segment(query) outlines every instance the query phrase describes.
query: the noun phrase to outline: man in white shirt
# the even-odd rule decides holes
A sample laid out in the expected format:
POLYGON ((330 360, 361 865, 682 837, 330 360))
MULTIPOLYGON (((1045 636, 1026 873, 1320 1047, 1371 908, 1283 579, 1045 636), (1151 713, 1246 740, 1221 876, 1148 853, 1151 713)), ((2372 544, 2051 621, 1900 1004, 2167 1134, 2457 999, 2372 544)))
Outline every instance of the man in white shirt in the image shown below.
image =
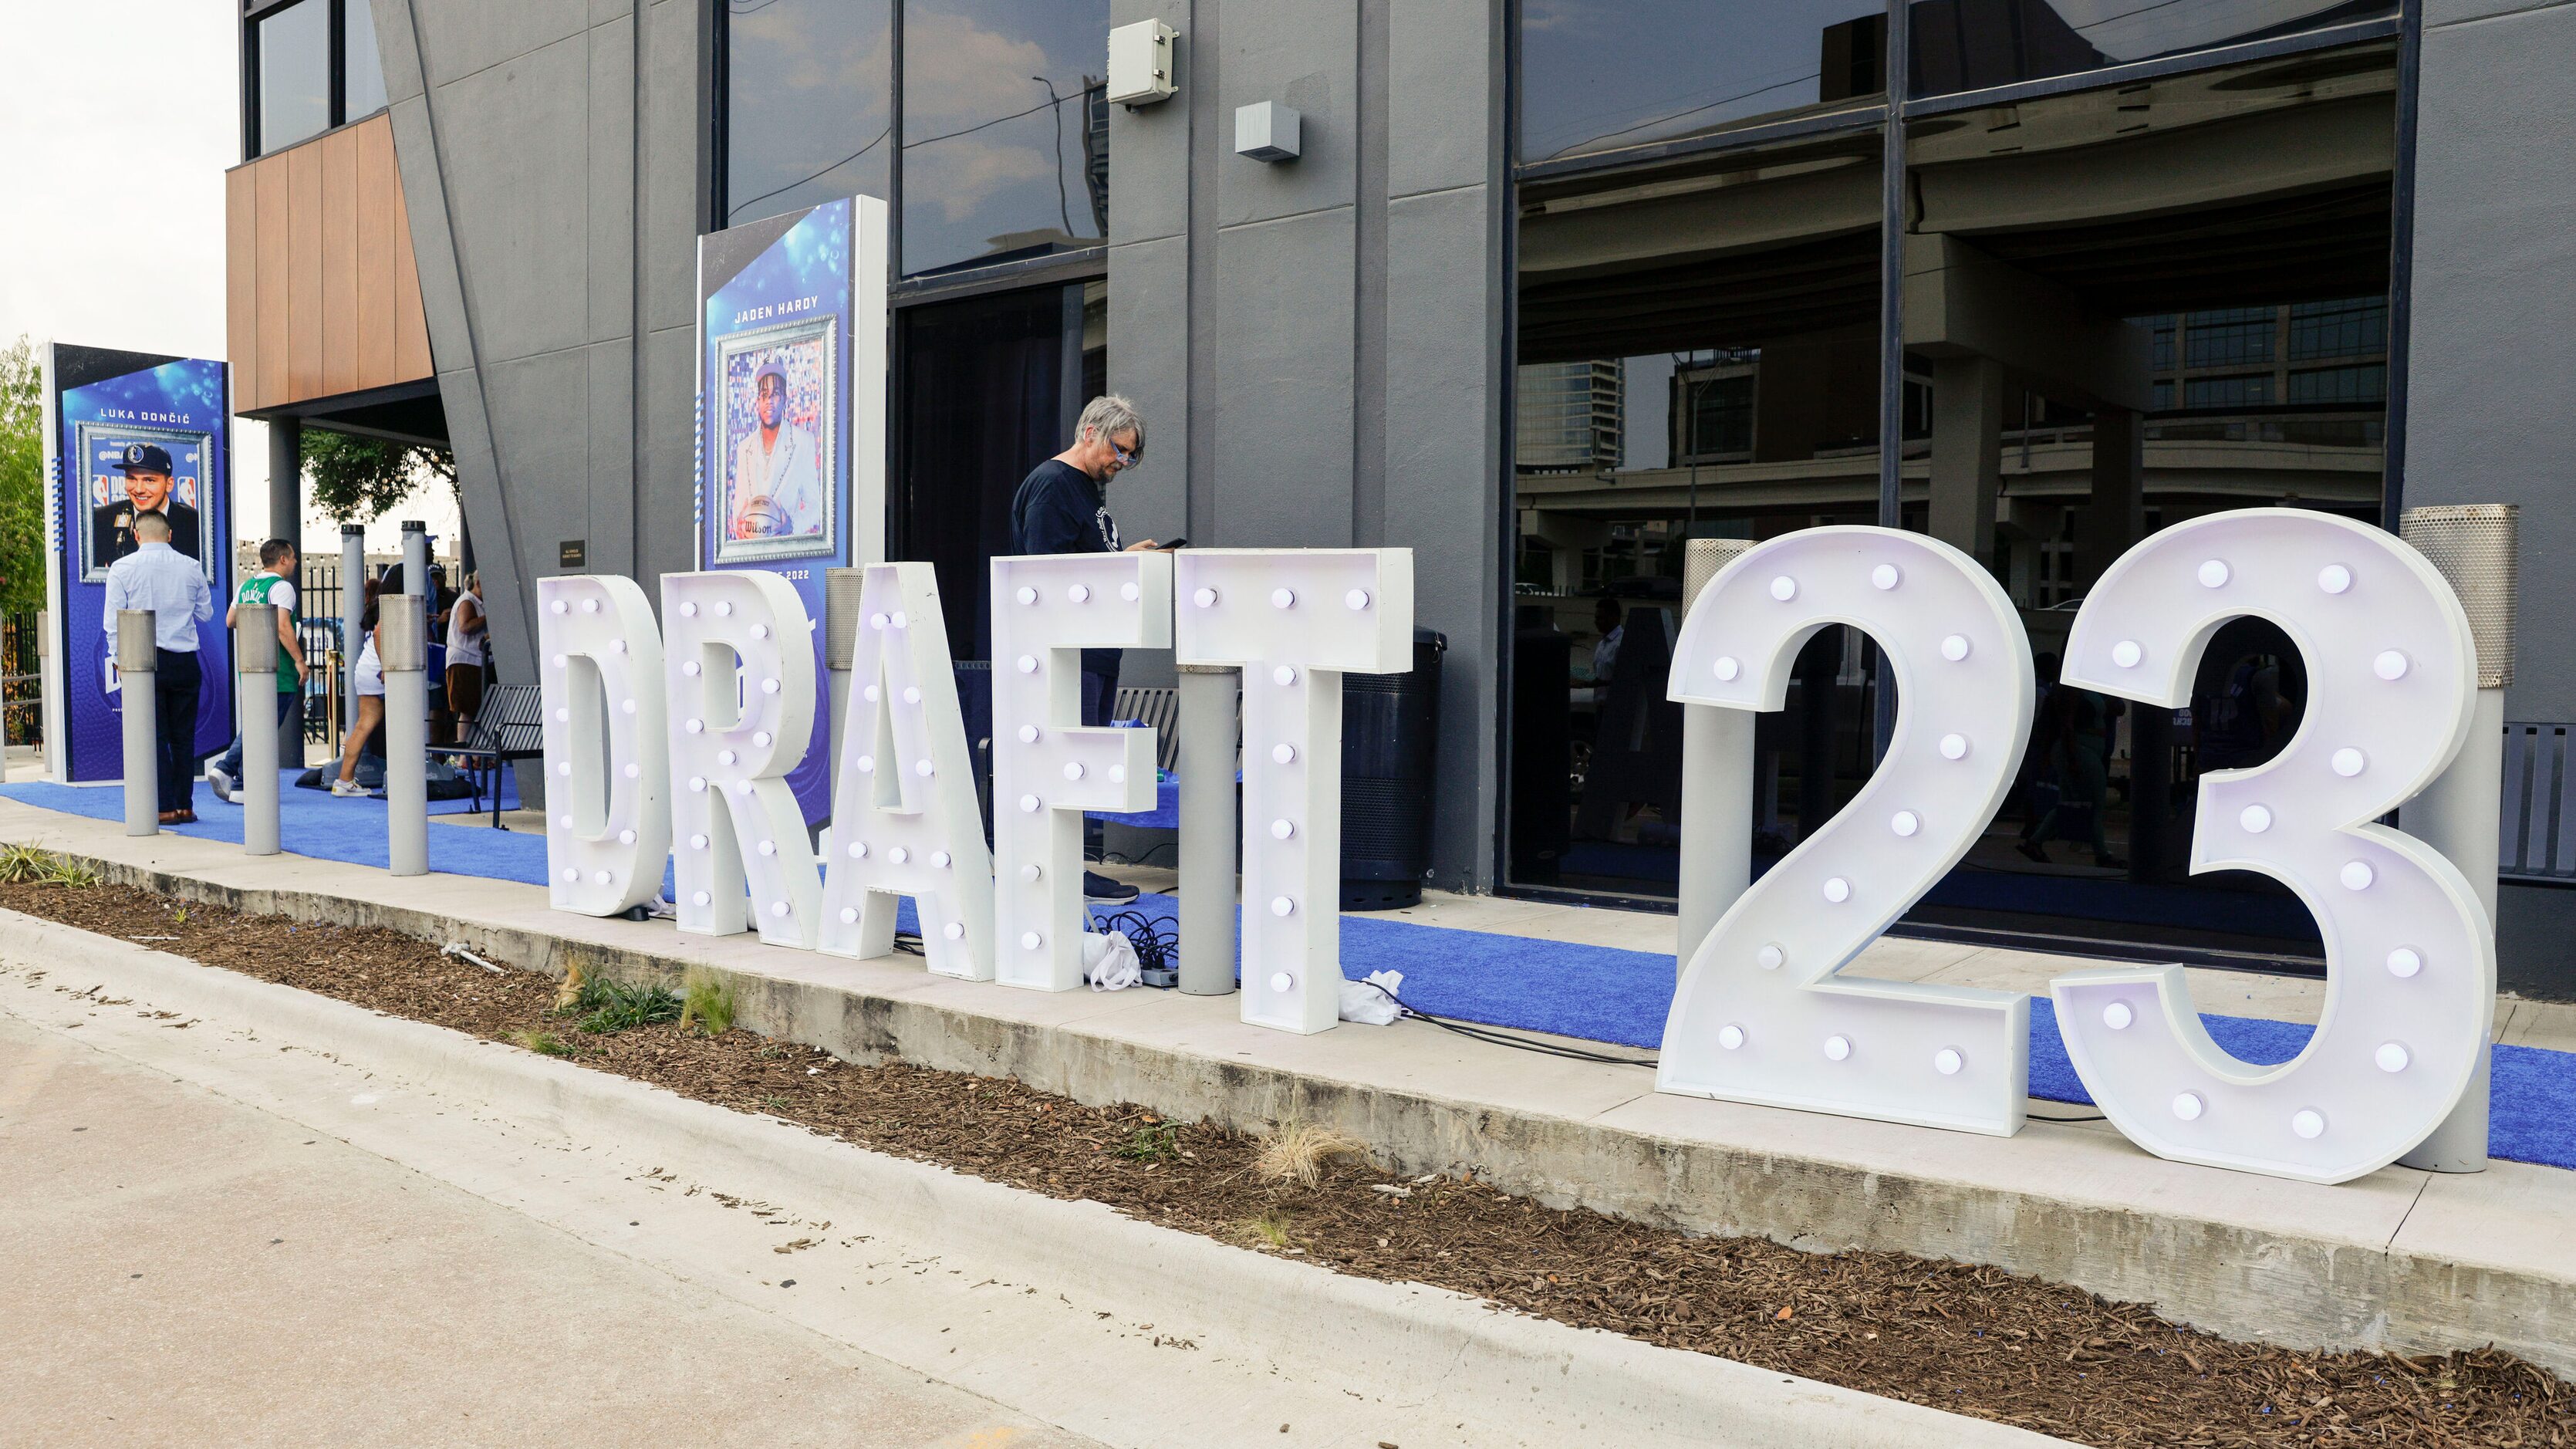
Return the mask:
POLYGON ((729 489, 733 505, 729 531, 735 539, 782 538, 822 535, 822 491, 817 440, 811 432, 786 422, 786 376, 778 362, 761 365, 755 380, 755 409, 759 427, 737 446, 729 489))
POLYGON ((165 514, 142 511, 132 521, 137 551, 115 561, 107 572, 104 623, 111 652, 121 610, 140 609, 154 612, 157 648, 154 681, 158 734, 158 820, 163 825, 194 823, 193 784, 199 759, 195 735, 202 680, 198 656, 198 625, 212 618, 210 590, 199 564, 171 548, 171 524, 165 514))

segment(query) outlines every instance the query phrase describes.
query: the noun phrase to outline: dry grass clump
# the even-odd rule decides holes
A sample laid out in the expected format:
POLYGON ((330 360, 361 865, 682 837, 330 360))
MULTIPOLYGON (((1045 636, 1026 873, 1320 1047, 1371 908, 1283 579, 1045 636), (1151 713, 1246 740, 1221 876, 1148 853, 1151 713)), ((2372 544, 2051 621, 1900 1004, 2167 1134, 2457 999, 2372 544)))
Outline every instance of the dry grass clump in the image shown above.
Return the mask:
POLYGON ((1367 1151, 1361 1142, 1338 1130, 1292 1120, 1283 1124, 1263 1144, 1253 1164, 1254 1174, 1265 1181, 1281 1185, 1293 1181, 1311 1191, 1320 1186, 1324 1169, 1336 1159, 1365 1157, 1367 1151))

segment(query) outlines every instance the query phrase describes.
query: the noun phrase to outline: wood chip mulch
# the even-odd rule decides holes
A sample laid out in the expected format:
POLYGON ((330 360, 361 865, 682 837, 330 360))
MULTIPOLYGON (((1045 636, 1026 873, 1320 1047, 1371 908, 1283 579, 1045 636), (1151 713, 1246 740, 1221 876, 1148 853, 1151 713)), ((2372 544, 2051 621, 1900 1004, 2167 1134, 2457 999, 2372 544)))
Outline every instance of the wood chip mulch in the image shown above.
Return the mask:
POLYGON ((526 972, 492 973, 409 936, 232 913, 124 887, 0 883, 0 907, 148 945, 212 965, 496 1040, 550 1032, 578 1062, 731 1108, 771 1114, 852 1143, 1058 1197, 1095 1200, 1151 1222, 1359 1275, 1447 1287, 1523 1312, 2104 1446, 2232 1446, 2312 1444, 2562 1446, 2576 1439, 2576 1391, 2547 1371, 2497 1350, 2426 1356, 2301 1352, 2224 1340, 2161 1320, 2153 1311, 1994 1269, 1879 1252, 1804 1253, 1760 1239, 1700 1237, 1511 1197, 1471 1178, 1400 1179, 1356 1158, 1331 1165, 1316 1188, 1264 1182, 1251 1169, 1260 1141, 1205 1125, 1168 1122, 1137 1106, 1092 1108, 1015 1083, 890 1063, 863 1067, 737 1029, 715 1038, 667 1024, 591 1036, 553 1012, 556 983, 526 972))

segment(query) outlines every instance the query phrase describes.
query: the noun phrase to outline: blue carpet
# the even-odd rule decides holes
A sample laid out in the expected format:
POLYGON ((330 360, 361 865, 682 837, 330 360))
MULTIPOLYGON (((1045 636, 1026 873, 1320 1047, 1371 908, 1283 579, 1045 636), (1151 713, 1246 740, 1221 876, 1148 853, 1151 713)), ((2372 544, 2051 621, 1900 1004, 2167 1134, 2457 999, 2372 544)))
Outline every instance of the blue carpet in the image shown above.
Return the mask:
MULTIPOLYGON (((1652 1051, 1658 1046, 1675 985, 1673 959, 1657 954, 1431 926, 1390 918, 1352 914, 1342 921, 1343 970, 1351 980, 1385 968, 1403 972, 1405 1001, 1422 1010, 1477 1023, 1556 1034, 1652 1051)), ((2498 1158, 2576 1170, 2576 1053, 2502 1045, 2494 1048, 2490 1152, 2498 1158)), ((292 853, 385 868, 386 806, 380 801, 289 788, 281 793, 281 837, 292 853)), ((546 842, 540 833, 442 825, 429 832, 433 871, 537 884, 543 881, 546 842)), ((2049 998, 2035 994, 2031 1007, 2030 1092, 2047 1101, 2092 1105, 2068 1058, 2049 998)), ((2263 1066, 2288 1061, 2303 1049, 2314 1029, 2304 1024, 2204 1013, 2213 1040, 2244 1061, 2263 1066)), ((77 788, 38 782, 0 786, 0 797, 101 820, 122 820, 122 791, 106 787, 77 788)), ((174 833, 239 843, 242 812, 199 790, 200 824, 174 828, 174 833)), ((1178 902, 1168 895, 1147 894, 1129 908, 1164 926, 1176 926, 1178 902)), ((899 930, 918 931, 910 899, 899 910, 899 930)))

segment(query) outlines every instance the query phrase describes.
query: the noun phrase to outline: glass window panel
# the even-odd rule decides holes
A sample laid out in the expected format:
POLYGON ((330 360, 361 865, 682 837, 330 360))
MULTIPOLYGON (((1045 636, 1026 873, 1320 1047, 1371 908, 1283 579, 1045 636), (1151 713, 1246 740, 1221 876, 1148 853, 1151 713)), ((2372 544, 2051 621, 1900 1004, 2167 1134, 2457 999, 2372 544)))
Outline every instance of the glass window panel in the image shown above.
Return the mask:
POLYGON ((1911 83, 1914 95, 1939 95, 2089 71, 2198 50, 2289 35, 2337 24, 2396 15, 2398 5, 2377 0, 2072 0, 1914 0, 1908 17, 1913 56, 1911 83))
POLYGON ((905 0, 903 268, 907 274, 1043 254, 1098 243, 1106 236, 1107 203, 1106 0, 905 0))
POLYGON ((2289 358, 2296 361, 2384 352, 2386 345, 2387 304, 2385 298, 2366 298, 2329 302, 2295 304, 2289 311, 2289 358))
POLYGON ((2187 367, 2233 367, 2273 360, 2278 318, 2273 308, 2236 308, 2192 313, 2184 319, 2187 367))
POLYGON ((893 55, 890 0, 726 0, 725 226, 789 212, 853 194, 887 197, 890 191, 893 55))
POLYGON ((1520 0, 1520 160, 1537 161, 1712 132, 1759 118, 1844 108, 1883 93, 1884 5, 1880 0, 1520 0))
POLYGON ((2289 376, 2288 401, 2293 404, 2327 405, 2382 404, 2385 398, 2386 369, 2384 364, 2364 365, 2293 372, 2289 376))
POLYGON ((344 31, 345 39, 344 119, 354 120, 386 107, 387 101, 384 76, 379 54, 372 7, 368 0, 343 0, 345 11, 344 31))
MULTIPOLYGON (((1666 694, 1691 539, 1767 536, 1824 521, 1871 522, 1878 491, 1880 134, 1868 128, 1829 140, 1525 187, 1519 228, 1515 595, 1508 880, 1636 898, 1670 898, 1676 890, 1680 712, 1666 694)), ((1871 713, 1865 640, 1834 628, 1808 649, 1786 715, 1767 717, 1758 730, 1756 853, 1773 860, 1844 803, 1869 771, 1871 713)))
POLYGON ((259 54, 259 141, 263 153, 282 149, 330 128, 330 45, 329 0, 302 0, 257 22, 259 54))
POLYGON ((2272 374, 2264 373, 2238 376, 2189 379, 2185 385, 2185 407, 2200 410, 2264 405, 2272 401, 2272 374))

